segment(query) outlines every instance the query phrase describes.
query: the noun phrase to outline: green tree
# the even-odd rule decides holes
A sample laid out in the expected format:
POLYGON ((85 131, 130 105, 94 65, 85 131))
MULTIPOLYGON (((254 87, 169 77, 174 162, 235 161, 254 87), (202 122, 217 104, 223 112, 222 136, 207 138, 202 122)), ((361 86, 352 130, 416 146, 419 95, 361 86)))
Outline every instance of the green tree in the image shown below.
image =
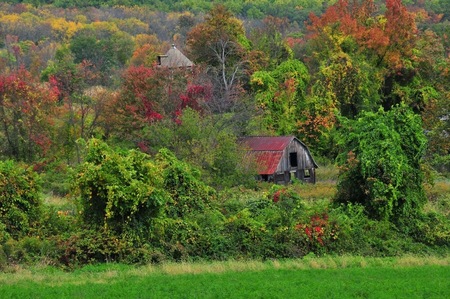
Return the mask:
POLYGON ((131 36, 127 33, 118 30, 116 26, 99 22, 98 25, 87 26, 80 30, 78 30, 70 42, 69 48, 74 56, 74 62, 78 64, 82 63, 90 67, 88 68, 92 73, 92 79, 88 82, 92 85, 107 85, 112 83, 111 77, 114 75, 114 71, 124 66, 131 57, 134 49, 134 42, 131 36))
POLYGON ((340 137, 340 144, 343 153, 338 157, 338 162, 341 168, 336 199, 336 203, 356 203, 364 206, 368 215, 376 219, 387 220, 398 223, 411 217, 413 218, 421 212, 426 200, 423 187, 423 174, 421 168, 421 163, 426 147, 426 139, 422 129, 420 116, 414 114, 410 109, 403 105, 386 112, 381 109, 376 112, 364 112, 355 120, 341 119, 342 127, 340 137))
POLYGON ((239 147, 237 141, 237 137, 232 133, 227 124, 223 123, 228 121, 214 115, 208 115, 189 108, 183 110, 177 122, 170 120, 163 120, 148 127, 144 131, 143 136, 148 146, 148 151, 157 152, 162 148, 166 148, 170 150, 175 154, 177 158, 190 164, 201 170, 202 180, 206 183, 214 186, 220 188, 242 184, 245 185, 254 183, 254 178, 252 170, 245 162, 242 151, 239 147))
POLYGON ((264 114, 264 125, 272 131, 281 135, 295 133, 297 121, 301 115, 306 93, 306 87, 309 81, 309 74, 305 65, 298 60, 287 60, 282 63, 272 71, 259 71, 254 73, 251 79, 251 84, 256 93, 256 99, 264 114))

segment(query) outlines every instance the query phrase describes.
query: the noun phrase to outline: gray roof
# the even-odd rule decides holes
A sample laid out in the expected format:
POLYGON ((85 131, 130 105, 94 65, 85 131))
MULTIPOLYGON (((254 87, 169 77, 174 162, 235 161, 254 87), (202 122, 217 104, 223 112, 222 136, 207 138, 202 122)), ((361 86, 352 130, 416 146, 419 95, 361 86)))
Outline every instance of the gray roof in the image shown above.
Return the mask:
POLYGON ((165 55, 159 55, 158 58, 158 64, 163 67, 175 68, 176 67, 192 67, 194 63, 190 60, 173 45, 172 45, 171 49, 168 50, 165 55))

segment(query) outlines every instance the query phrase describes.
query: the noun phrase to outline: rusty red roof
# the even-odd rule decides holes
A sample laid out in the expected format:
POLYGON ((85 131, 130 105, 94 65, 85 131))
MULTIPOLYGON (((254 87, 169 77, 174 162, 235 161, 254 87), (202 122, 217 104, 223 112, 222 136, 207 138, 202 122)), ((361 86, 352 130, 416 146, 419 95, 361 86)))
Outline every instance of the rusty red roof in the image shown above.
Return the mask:
POLYGON ((283 152, 281 151, 259 151, 257 152, 252 152, 251 157, 252 155, 257 164, 257 170, 259 174, 267 174, 269 175, 275 173, 282 157, 283 152))
MULTIPOLYGON (((294 139, 301 143, 304 147, 310 156, 309 152, 304 144, 293 136, 279 136, 275 137, 259 136, 253 136, 249 137, 244 137, 240 139, 240 144, 243 145, 246 150, 248 150, 247 155, 256 162, 258 173, 262 175, 268 174, 269 175, 273 174, 279 171, 279 166, 283 156, 284 151, 294 139)), ((311 156, 310 157, 315 167, 318 167, 311 156)))
POLYGON ((241 139, 241 143, 250 150, 249 154, 255 161, 257 165, 257 170, 259 174, 272 174, 276 172, 283 155, 284 150, 294 138, 293 136, 280 136, 276 137, 258 136, 253 136, 251 137, 245 137, 241 139))
POLYGON ((241 142, 250 148, 250 150, 257 151, 283 151, 295 137, 291 136, 266 137, 256 136, 254 137, 245 137, 241 139, 241 142))

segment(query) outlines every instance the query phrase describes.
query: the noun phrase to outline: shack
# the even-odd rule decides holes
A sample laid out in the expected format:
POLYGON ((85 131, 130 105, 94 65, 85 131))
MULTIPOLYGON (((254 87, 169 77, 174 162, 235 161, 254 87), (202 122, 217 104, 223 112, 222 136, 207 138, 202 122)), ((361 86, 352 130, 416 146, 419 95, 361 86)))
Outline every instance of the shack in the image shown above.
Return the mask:
POLYGON ((177 68, 189 68, 193 66, 194 65, 192 61, 185 56, 180 50, 179 51, 173 43, 171 47, 165 54, 166 55, 159 55, 158 58, 158 64, 160 67, 177 68))
POLYGON ((315 169, 318 167, 306 145, 294 136, 281 136, 277 137, 255 136, 250 137, 244 137, 239 141, 246 151, 246 157, 253 160, 256 164, 256 168, 258 173, 258 179, 279 184, 288 184, 295 178, 310 183, 316 183, 316 174, 315 169))

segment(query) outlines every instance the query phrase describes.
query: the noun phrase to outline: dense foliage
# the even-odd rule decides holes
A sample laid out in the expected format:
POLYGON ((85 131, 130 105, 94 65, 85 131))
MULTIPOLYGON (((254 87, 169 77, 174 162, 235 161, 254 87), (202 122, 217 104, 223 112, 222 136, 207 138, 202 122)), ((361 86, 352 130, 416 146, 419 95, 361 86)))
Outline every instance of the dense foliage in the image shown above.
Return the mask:
POLYGON ((421 122, 419 117, 406 107, 400 106, 386 112, 380 109, 377 113, 367 112, 363 114, 356 120, 345 123, 342 133, 343 152, 340 161, 342 169, 336 201, 343 203, 351 203, 363 205, 371 217, 382 220, 390 220, 395 223, 401 223, 405 219, 417 217, 424 205, 426 200, 423 188, 423 174, 421 168, 421 162, 426 146, 426 138, 421 129, 421 122))
POLYGON ((37 174, 30 169, 11 161, 0 161, 0 168, 0 241, 3 242, 10 236, 17 238, 26 235, 37 222, 40 217, 41 207, 40 190, 40 186, 37 174))
POLYGON ((158 214, 168 199, 168 195, 164 190, 163 182, 160 176, 160 169, 145 159, 145 154, 133 150, 126 155, 121 155, 113 151, 105 144, 95 139, 91 139, 85 162, 81 165, 76 179, 76 187, 79 191, 82 208, 81 212, 84 221, 106 229, 121 233, 125 230, 136 233, 142 233, 141 230, 148 224, 152 217, 158 214))

